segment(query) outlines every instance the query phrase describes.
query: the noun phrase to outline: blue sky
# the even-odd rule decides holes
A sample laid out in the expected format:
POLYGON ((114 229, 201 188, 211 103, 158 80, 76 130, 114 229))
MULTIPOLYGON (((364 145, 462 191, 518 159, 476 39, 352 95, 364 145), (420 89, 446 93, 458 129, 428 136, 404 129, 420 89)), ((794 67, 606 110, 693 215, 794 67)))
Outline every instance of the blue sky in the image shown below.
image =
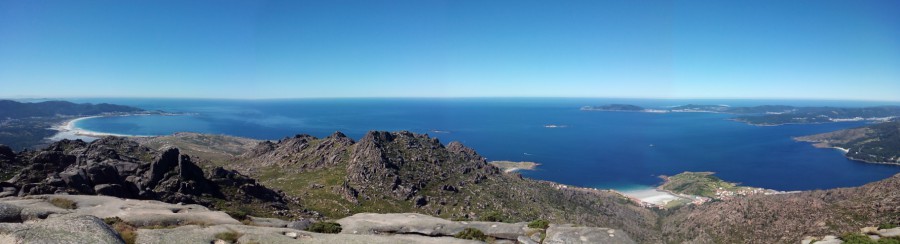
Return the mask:
POLYGON ((0 0, 0 97, 190 97, 213 98, 406 97, 614 97, 643 98, 763 98, 900 100, 900 1, 474 1, 377 1, 134 1, 0 0))

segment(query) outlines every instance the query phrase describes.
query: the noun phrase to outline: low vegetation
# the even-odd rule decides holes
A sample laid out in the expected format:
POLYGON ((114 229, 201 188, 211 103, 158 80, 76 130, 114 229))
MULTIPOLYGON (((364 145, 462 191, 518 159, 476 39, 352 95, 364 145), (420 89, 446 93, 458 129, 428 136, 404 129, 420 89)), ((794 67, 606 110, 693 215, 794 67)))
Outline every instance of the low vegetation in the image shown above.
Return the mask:
POLYGON ((105 223, 113 228, 125 242, 127 244, 132 244, 136 243, 137 233, 136 235, 137 228, 134 226, 125 222, 121 219, 117 217, 112 217, 106 218, 104 220, 105 223))
POLYGON ((342 229, 341 225, 335 222, 327 221, 325 222, 317 222, 310 225, 307 229, 307 231, 319 233, 340 233, 342 229))
POLYGON ((478 220, 480 221, 495 222, 504 222, 504 219, 502 215, 498 212, 495 211, 485 212, 482 216, 480 216, 478 220))
POLYGON ((684 172, 674 176, 666 177, 666 181, 661 187, 662 189, 682 194, 692 195, 713 198, 720 198, 716 194, 717 191, 728 191, 737 192, 743 190, 748 190, 753 188, 740 186, 734 183, 724 181, 717 177, 713 176, 713 172, 684 172))
POLYGON ((849 233, 844 235, 840 237, 844 244, 900 244, 900 239, 895 237, 881 238, 877 240, 874 240, 867 236, 863 234, 859 233, 849 233))
POLYGON ((229 243, 237 243, 238 239, 243 235, 233 230, 230 230, 226 232, 221 232, 216 234, 214 238, 225 241, 229 243))
POLYGON ((64 209, 76 209, 77 207, 76 203, 74 201, 64 198, 51 198, 49 201, 51 204, 57 207, 64 209))
POLYGON ((529 228, 545 229, 549 227, 549 221, 541 219, 540 219, 530 222, 528 225, 529 228))
POLYGON ((454 235, 455 238, 464 239, 483 241, 487 240, 487 236, 481 231, 477 229, 473 228, 465 228, 464 230, 454 235))

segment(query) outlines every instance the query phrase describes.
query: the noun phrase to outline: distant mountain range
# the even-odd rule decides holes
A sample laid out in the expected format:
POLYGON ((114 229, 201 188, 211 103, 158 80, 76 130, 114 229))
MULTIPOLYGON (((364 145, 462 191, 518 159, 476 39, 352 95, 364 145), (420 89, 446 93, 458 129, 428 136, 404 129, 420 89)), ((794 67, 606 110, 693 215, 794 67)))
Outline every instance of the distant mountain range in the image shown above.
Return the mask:
POLYGON ((138 112, 143 110, 138 108, 127 106, 104 103, 96 104, 85 103, 81 104, 64 101, 48 101, 33 103, 25 103, 9 100, 0 100, 0 119, 17 119, 29 117, 47 117, 70 116, 86 116, 97 115, 105 113, 138 112))
POLYGON ((887 106, 852 108, 826 107, 798 107, 782 105, 767 105, 748 107, 734 107, 722 105, 696 105, 692 104, 673 107, 665 109, 647 109, 639 106, 623 104, 612 104, 600 106, 584 106, 580 110, 589 111, 628 111, 664 113, 671 112, 697 112, 724 113, 740 115, 732 119, 736 121, 743 122, 754 125, 770 126, 774 125, 820 123, 852 121, 864 121, 864 120, 881 122, 893 120, 900 116, 900 106, 887 106))

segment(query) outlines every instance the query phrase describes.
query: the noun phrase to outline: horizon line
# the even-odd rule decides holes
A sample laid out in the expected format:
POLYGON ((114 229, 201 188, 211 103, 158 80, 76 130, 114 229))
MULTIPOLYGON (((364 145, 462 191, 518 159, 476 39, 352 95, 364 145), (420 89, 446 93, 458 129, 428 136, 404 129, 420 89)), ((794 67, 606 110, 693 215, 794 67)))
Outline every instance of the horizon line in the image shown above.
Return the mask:
POLYGON ((142 96, 73 96, 69 97, 0 97, 0 100, 55 100, 78 99, 162 99, 185 100, 243 100, 250 101, 283 100, 352 99, 622 99, 645 100, 778 100, 801 101, 836 101, 859 102, 890 102, 895 103, 900 102, 900 99, 896 100, 863 99, 845 98, 793 98, 771 97, 626 97, 604 96, 392 96, 385 96, 381 97, 377 96, 343 97, 290 97, 256 98, 245 97, 235 98, 211 97, 164 97, 142 96))

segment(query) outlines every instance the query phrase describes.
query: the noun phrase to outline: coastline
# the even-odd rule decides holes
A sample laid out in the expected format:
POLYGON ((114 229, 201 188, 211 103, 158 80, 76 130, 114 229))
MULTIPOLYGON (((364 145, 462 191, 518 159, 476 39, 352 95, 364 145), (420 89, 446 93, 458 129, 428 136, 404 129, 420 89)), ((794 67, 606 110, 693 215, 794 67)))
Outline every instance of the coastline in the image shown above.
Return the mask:
POLYGON ((80 117, 67 120, 48 129, 59 131, 52 136, 45 139, 52 141, 59 141, 65 139, 74 140, 78 139, 86 141, 92 141, 106 136, 129 137, 150 137, 146 135, 134 135, 111 133, 92 131, 77 127, 76 123, 83 120, 95 118, 119 116, 134 116, 149 115, 147 114, 130 114, 126 115, 100 115, 80 117))

